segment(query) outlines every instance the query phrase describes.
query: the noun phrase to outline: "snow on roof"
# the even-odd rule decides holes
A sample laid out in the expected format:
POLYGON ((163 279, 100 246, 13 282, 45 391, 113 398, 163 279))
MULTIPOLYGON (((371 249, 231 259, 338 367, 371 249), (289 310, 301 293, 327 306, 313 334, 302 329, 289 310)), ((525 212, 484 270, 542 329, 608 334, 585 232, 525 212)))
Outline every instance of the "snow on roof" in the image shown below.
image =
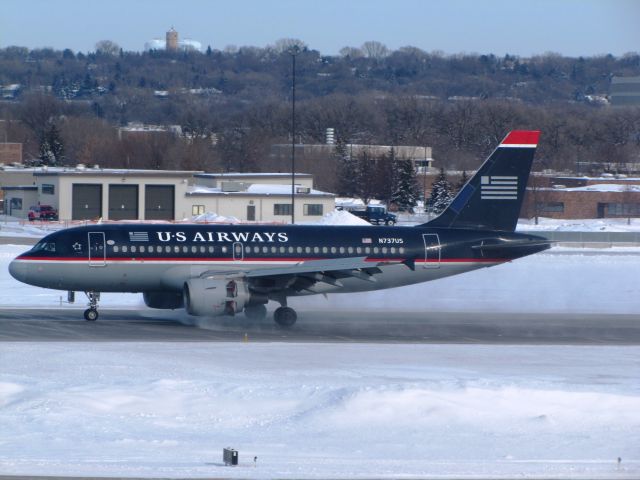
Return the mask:
MULTIPOLYGON (((232 192, 224 191, 219 187, 208 187, 200 185, 195 185, 188 190, 187 194, 198 194, 203 195, 210 194, 214 195, 225 194, 242 194, 265 195, 291 195, 291 185, 283 184, 252 184, 244 189, 232 192)), ((296 192, 297 194, 312 195, 332 195, 334 194, 313 189, 310 189, 309 192, 296 192)), ((296 186, 300 188, 307 188, 300 185, 296 186)))
MULTIPOLYGON (((273 173, 266 172, 252 173, 240 173, 232 172, 230 173, 201 173, 195 176, 201 177, 216 178, 252 177, 286 177, 291 178, 291 173, 283 173, 279 172, 273 173)), ((312 175, 308 173, 300 173, 296 172, 295 177, 311 177, 312 175)))
POLYGON ((557 189, 552 190, 557 190, 573 192, 630 192, 640 192, 640 185, 608 184, 595 184, 582 187, 576 187, 557 189))

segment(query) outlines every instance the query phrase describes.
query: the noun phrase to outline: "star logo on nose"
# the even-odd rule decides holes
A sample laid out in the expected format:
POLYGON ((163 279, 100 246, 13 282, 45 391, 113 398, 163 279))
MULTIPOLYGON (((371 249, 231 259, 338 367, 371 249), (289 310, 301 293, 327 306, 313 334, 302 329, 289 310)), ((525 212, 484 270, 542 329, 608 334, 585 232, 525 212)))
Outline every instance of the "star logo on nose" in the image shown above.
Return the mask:
POLYGON ((79 252, 82 248, 82 244, 78 242, 77 242, 73 244, 72 247, 75 250, 73 251, 79 252))

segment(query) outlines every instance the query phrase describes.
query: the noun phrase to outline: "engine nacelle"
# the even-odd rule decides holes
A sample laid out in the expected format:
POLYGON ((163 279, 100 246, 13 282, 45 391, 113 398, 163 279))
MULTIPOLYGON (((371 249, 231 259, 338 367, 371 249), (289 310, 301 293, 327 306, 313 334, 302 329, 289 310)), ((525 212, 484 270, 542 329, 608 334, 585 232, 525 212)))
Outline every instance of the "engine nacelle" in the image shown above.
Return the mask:
POLYGON ((235 315, 235 313, 241 312, 249 301, 250 297, 248 286, 244 280, 215 277, 210 278, 201 278, 191 279, 185 282, 183 290, 183 300, 185 308, 189 314, 197 316, 208 316, 235 315))
POLYGON ((175 309, 182 308, 184 305, 182 292, 146 291, 148 292, 143 292, 143 299, 146 305, 151 308, 162 309, 175 309))

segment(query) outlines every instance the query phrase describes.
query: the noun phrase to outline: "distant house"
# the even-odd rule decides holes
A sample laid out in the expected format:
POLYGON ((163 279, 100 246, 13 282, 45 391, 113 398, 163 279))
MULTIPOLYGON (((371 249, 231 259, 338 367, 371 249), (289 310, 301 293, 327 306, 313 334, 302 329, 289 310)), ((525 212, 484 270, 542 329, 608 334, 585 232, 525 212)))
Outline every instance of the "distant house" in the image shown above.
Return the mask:
POLYGON ((611 81, 610 100, 612 106, 640 106, 640 76, 636 77, 613 77, 611 81))

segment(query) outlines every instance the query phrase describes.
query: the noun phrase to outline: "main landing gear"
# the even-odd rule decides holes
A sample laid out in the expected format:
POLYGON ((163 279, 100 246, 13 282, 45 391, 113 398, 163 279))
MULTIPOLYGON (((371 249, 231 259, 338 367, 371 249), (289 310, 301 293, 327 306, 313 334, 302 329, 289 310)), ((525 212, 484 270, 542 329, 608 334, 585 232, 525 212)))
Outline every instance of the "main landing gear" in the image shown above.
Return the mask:
POLYGON ((88 321, 96 321, 99 316, 97 308, 98 308, 98 304, 100 297, 100 293, 91 291, 89 292, 85 292, 89 300, 88 304, 89 308, 84 311, 84 318, 88 321))
POLYGON ((277 324, 282 327, 290 327, 295 324, 297 318, 297 314, 295 310, 285 305, 278 308, 274 311, 274 319, 277 324))

